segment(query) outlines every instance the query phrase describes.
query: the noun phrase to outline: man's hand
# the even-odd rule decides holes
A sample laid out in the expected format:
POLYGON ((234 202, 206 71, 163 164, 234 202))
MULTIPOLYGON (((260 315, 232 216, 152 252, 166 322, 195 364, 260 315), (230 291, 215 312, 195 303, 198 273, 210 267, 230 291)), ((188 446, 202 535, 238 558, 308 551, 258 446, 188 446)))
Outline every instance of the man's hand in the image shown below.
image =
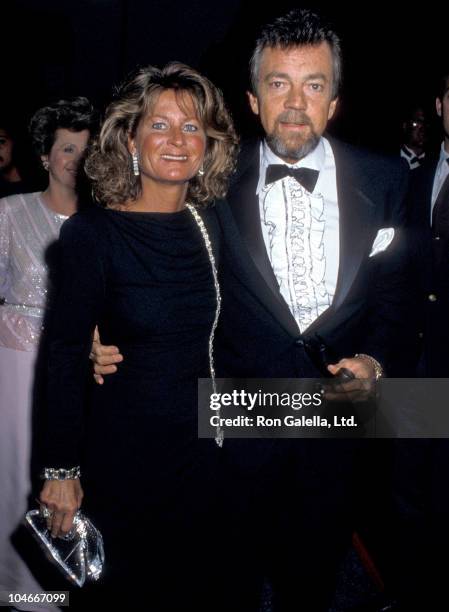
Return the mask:
POLYGON ((355 378, 351 380, 331 380, 326 386, 325 398, 329 401, 346 401, 357 402, 369 400, 376 388, 376 372, 373 364, 365 357, 342 358, 338 363, 329 365, 328 369, 330 373, 337 377, 340 369, 344 368, 352 372, 355 378))
POLYGON ((373 365, 366 358, 360 357, 355 357, 351 358, 346 358, 342 359, 336 364, 332 364, 328 366, 328 370, 334 375, 338 375, 338 371, 342 368, 347 368, 353 373, 356 379, 370 379, 375 378, 375 370, 373 365))
POLYGON ((120 354, 118 346, 105 346, 101 344, 98 329, 96 326, 94 333, 93 341, 90 356, 89 356, 94 365, 94 379, 100 385, 104 383, 103 375, 114 374, 117 370, 116 364, 122 362, 124 357, 120 354))

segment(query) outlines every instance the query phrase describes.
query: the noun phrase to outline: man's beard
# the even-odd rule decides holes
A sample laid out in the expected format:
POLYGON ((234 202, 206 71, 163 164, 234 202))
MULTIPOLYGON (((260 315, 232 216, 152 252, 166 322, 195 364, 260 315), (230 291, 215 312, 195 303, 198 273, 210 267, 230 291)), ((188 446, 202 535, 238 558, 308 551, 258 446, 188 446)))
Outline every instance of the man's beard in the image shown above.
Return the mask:
POLYGON ((266 133, 266 140, 271 150, 279 157, 283 159, 295 160, 299 161, 315 149, 319 142, 320 136, 315 133, 311 122, 308 116, 301 112, 295 111, 286 111, 280 114, 276 121, 275 128, 270 134, 266 133), (295 146, 284 141, 277 132, 278 125, 282 122, 296 124, 307 124, 310 128, 310 134, 307 139, 300 144, 295 146))

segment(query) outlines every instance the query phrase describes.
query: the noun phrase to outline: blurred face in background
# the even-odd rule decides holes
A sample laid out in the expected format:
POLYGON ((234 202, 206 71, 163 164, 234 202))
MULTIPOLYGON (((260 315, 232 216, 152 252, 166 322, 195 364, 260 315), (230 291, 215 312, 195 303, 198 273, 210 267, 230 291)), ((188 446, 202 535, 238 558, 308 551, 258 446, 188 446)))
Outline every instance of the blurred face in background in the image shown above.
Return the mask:
POLYGON ((7 132, 2 128, 0 128, 0 173, 3 173, 9 170, 13 164, 12 160, 13 142, 7 132))
POLYGON ((412 114, 409 120, 404 123, 403 127, 405 135, 405 144, 410 148, 419 152, 424 149, 428 139, 428 125, 426 116, 424 110, 421 108, 417 108, 412 114))
POLYGON ((48 168, 50 184, 57 184, 66 188, 75 189, 77 173, 88 143, 90 135, 89 129, 76 132, 62 128, 56 130, 54 143, 48 155, 41 156, 42 161, 48 164, 48 168))

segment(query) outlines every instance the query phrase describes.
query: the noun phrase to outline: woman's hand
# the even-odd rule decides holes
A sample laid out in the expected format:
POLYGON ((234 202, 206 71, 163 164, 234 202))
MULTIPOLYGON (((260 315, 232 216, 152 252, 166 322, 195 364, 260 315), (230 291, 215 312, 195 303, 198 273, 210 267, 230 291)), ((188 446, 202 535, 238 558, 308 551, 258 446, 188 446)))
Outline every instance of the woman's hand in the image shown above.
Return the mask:
POLYGON ((81 506, 82 501, 84 494, 79 479, 69 479, 65 480, 46 480, 40 495, 40 500, 47 508, 50 514, 47 519, 47 526, 51 533, 52 537, 63 536, 69 532, 72 527, 74 516, 81 506))

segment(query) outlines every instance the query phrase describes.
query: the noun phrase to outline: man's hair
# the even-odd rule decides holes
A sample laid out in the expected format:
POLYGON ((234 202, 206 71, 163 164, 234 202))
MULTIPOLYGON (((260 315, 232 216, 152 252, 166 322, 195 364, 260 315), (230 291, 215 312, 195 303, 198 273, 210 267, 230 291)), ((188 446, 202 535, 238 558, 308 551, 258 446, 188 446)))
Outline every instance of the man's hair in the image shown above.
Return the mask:
POLYGON ((330 25, 314 12, 304 9, 295 9, 278 18, 273 22, 263 27, 258 38, 250 63, 251 86, 253 94, 257 94, 257 88, 261 55, 265 48, 275 48, 288 49, 292 47, 312 45, 316 46, 324 42, 328 43, 332 53, 333 65, 332 100, 337 97, 340 87, 342 75, 342 64, 340 40, 330 25))

